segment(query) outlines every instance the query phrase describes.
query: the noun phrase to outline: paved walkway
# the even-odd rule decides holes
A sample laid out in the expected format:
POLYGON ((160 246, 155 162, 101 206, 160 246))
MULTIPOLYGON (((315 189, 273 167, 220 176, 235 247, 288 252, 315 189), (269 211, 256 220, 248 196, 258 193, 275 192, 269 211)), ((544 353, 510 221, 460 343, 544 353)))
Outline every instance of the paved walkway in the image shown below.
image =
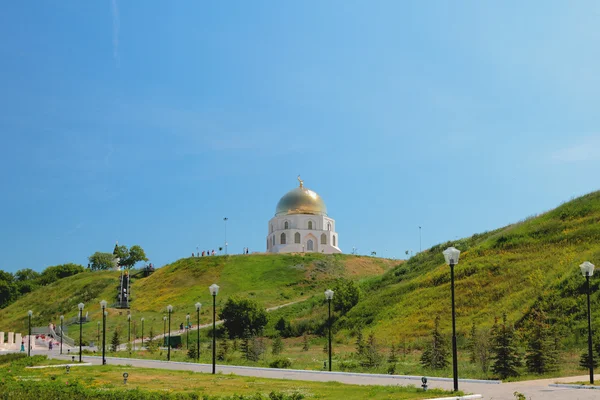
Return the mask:
MULTIPOLYGON (((497 384, 471 380, 459 381, 459 388, 467 393, 482 394, 485 400, 515 400, 514 392, 519 392, 524 394, 528 400, 600 400, 600 390, 591 390, 550 387, 547 385, 558 382, 565 382, 586 381, 590 376, 576 376, 578 377, 556 378, 539 380, 497 384)), ((336 372, 291 370, 250 367, 217 365, 217 371, 226 374, 232 373, 237 375, 267 378, 312 381, 335 381, 348 384, 373 385, 410 385, 421 386, 420 377, 409 377, 386 375, 336 372)), ((107 357, 107 363, 114 365, 130 365, 136 367, 153 368, 175 370, 185 370, 208 373, 212 372, 212 365, 181 362, 169 362, 165 361, 107 357)), ((447 378, 429 378, 429 387, 452 390, 452 380, 447 378)), ((83 361, 101 365, 101 357, 84 356, 83 361)), ((52 351, 49 357, 70 360, 70 357, 60 356, 52 351)))

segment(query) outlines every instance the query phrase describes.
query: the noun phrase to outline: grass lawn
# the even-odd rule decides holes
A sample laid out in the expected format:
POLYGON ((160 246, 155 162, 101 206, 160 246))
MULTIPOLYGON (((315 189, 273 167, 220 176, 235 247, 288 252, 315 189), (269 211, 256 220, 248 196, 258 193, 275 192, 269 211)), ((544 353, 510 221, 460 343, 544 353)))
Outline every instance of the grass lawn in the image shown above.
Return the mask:
POLYGON ((88 388, 117 389, 134 389, 177 393, 182 392, 203 395, 213 395, 226 396, 236 394, 253 394, 258 393, 267 394, 273 391, 289 394, 296 393, 303 394, 305 398, 358 400, 367 399, 422 399, 447 395, 451 392, 439 390, 430 390, 426 392, 411 386, 407 387, 397 386, 370 386, 350 385, 333 382, 317 382, 268 379, 219 374, 214 375, 187 371, 174 371, 110 365, 72 368, 68 375, 65 370, 49 369, 27 369, 5 366, 1 368, 3 375, 22 381, 51 382, 49 381, 70 382, 78 382, 88 388), (123 372, 129 373, 128 384, 123 384, 123 372))

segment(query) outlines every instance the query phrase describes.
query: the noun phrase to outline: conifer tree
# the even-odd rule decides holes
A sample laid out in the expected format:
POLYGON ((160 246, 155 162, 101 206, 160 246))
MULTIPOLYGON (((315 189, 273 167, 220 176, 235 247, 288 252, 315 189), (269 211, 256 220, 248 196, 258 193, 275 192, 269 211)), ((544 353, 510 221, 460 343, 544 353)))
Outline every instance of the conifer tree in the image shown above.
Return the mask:
POLYGON ((361 329, 360 328, 357 332, 355 346, 357 356, 361 357, 364 355, 365 351, 365 346, 363 334, 361 329))
POLYGON ((503 321, 500 326, 496 319, 491 331, 491 338, 492 346, 491 350, 492 354, 491 358, 492 362, 492 371, 502 379, 510 377, 515 377, 519 375, 517 368, 522 365, 518 352, 516 344, 516 340, 512 326, 508 326, 506 319, 506 314, 503 314, 503 321))
POLYGON ((362 365, 368 367, 374 367, 378 366, 381 362, 382 356, 379 352, 375 337, 373 332, 369 336, 363 352, 364 354, 364 360, 362 365))
POLYGON ((117 351, 120 344, 119 334, 117 329, 115 329, 115 330, 112 337, 111 344, 111 351, 115 352, 117 351))
POLYGON ((554 339, 553 335, 553 331, 546 321, 546 316, 544 312, 539 310, 533 310, 532 320, 530 320, 531 326, 529 330, 527 346, 527 352, 525 358, 528 371, 540 374, 558 369, 558 353, 557 344, 554 339))
POLYGON ((273 339, 272 346, 272 354, 274 355, 278 355, 282 352, 283 348, 283 343, 281 338, 282 337, 278 335, 273 339))
POLYGON ((249 329, 245 329, 243 333, 243 336, 241 342, 240 349, 242 354, 244 358, 249 359, 250 347, 250 339, 251 335, 249 329))
POLYGON ((304 351, 308 351, 309 349, 309 342, 308 335, 305 333, 304 332, 303 339, 303 346, 302 350, 304 351))
POLYGON ((230 345, 229 342, 229 336, 228 332, 226 328, 224 328, 222 332, 222 338, 219 342, 219 347, 217 355, 217 359, 221 361, 225 360, 227 355, 229 352, 230 345))
POLYGON ((434 329, 432 333, 432 340, 429 346, 423 353, 420 360, 422 366, 426 368, 437 369, 444 369, 448 364, 448 351, 446 341, 439 331, 439 325, 440 317, 438 316, 435 320, 434 329))
POLYGON ((468 349, 470 353, 470 361, 471 363, 475 363, 477 359, 476 349, 477 345, 477 334, 475 322, 473 321, 469 336, 468 345, 468 349))
POLYGON ((394 364, 398 362, 397 351, 397 347, 392 343, 391 348, 390 346, 390 351, 387 362, 391 364, 394 364))

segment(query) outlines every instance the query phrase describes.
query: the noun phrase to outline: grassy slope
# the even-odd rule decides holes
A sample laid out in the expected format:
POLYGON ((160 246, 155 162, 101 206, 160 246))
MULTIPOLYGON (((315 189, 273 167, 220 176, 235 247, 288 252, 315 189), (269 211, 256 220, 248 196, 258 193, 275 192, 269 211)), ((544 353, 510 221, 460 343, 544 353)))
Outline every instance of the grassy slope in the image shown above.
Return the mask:
MULTIPOLYGON (((155 333, 162 333, 163 327, 162 318, 166 304, 174 305, 172 328, 184 321, 186 312, 195 315, 194 304, 198 301, 208 306, 212 303, 208 288, 211 283, 218 283, 221 287, 217 301, 220 305, 233 294, 254 298, 266 307, 283 304, 302 299, 324 290, 328 282, 340 276, 349 276, 357 279, 381 274, 394 264, 391 260, 345 255, 328 256, 319 254, 277 255, 219 256, 181 259, 158 270, 148 278, 132 280, 133 309, 134 320, 139 326, 139 317, 145 317, 145 337, 151 327, 155 333)), ((84 324, 84 341, 93 340, 96 335, 96 322, 100 320, 99 302, 103 299, 113 302, 117 291, 119 272, 88 272, 64 279, 30 293, 5 309, 0 310, 0 319, 4 330, 12 329, 26 333, 26 317, 28 308, 34 311, 34 326, 45 326, 51 321, 58 324, 58 317, 62 312, 66 318, 77 316, 77 303, 83 302, 92 319, 91 323, 84 324)), ((108 341, 115 325, 119 325, 126 336, 126 310, 109 309, 108 326, 108 341)), ((211 307, 203 307, 201 324, 211 321, 211 307)), ((72 326, 70 335, 74 338, 78 337, 77 327, 72 326)))
MULTIPOLYGON (((430 334, 436 314, 442 318, 442 329, 449 331, 451 322, 450 281, 449 267, 444 263, 442 252, 447 246, 453 245, 462 251, 459 265, 455 266, 456 289, 457 331, 466 336, 473 321, 479 326, 490 326, 496 317, 506 312, 510 321, 520 324, 533 306, 542 304, 552 322, 564 327, 564 335, 571 343, 587 332, 585 279, 581 275, 578 265, 585 260, 600 264, 600 192, 594 192, 565 204, 545 214, 505 228, 453 242, 438 245, 388 272, 381 277, 371 279, 366 286, 362 301, 339 322, 340 327, 351 327, 362 322, 382 340, 399 342, 407 337, 412 338, 430 334)), ((592 280, 592 298, 593 320, 600 323, 600 295, 598 278, 592 280)))

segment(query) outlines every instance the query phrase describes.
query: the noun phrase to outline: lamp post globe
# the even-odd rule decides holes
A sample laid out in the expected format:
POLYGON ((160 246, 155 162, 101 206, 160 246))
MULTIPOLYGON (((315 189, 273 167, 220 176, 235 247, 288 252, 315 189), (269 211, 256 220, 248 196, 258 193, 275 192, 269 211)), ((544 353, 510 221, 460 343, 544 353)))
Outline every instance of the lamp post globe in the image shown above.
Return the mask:
POLYGON ((33 313, 32 309, 31 311, 30 309, 27 314, 28 314, 28 357, 30 357, 31 345, 31 321, 33 313))
POLYGON ((106 365, 106 358, 105 354, 106 344, 106 321, 107 313, 106 309, 107 305, 107 301, 103 299, 100 303, 102 312, 102 316, 103 320, 102 325, 103 332, 102 333, 102 365, 106 365))
POLYGON ((168 349, 167 360, 170 361, 171 339, 170 341, 171 331, 171 314, 173 310, 173 306, 172 305, 168 305, 167 307, 168 317, 168 341, 167 346, 168 344, 168 349))
POLYGON ((60 355, 62 355, 63 343, 63 336, 64 334, 63 329, 64 319, 64 315, 60 315, 60 331, 61 329, 60 335, 61 339, 60 348, 60 355))
POLYGON ((328 355, 329 371, 332 371, 332 346, 331 329, 332 325, 331 314, 331 299, 332 301, 334 295, 334 291, 327 289, 324 294, 326 299, 328 303, 328 355))
POLYGON ((79 314, 79 328, 80 332, 79 339, 79 361, 81 364, 82 360, 82 322, 83 324, 82 317, 82 313, 84 308, 84 304, 79 302, 78 306, 79 314))
POLYGON ((586 261, 580 265, 582 275, 586 278, 587 288, 587 305, 588 327, 588 356, 589 368, 590 384, 594 384, 593 357, 592 336, 591 317, 590 294, 591 296, 590 277, 593 276, 595 265, 589 262, 590 261, 586 261))
POLYGON ((200 358, 200 312, 202 305, 202 304, 198 302, 195 304, 195 308, 197 313, 197 358, 198 362, 200 358))
POLYGON ((453 385, 454 391, 458 391, 458 375, 457 354, 456 331, 455 297, 454 268, 454 267, 458 262, 460 254, 459 250, 453 247, 448 247, 443 253, 446 263, 450 266, 451 278, 451 291, 452 313, 452 343, 453 365, 453 385))
POLYGON ((213 320, 212 343, 212 373, 215 374, 216 372, 216 297, 220 287, 216 284, 212 284, 209 288, 210 293, 213 297, 213 320))

